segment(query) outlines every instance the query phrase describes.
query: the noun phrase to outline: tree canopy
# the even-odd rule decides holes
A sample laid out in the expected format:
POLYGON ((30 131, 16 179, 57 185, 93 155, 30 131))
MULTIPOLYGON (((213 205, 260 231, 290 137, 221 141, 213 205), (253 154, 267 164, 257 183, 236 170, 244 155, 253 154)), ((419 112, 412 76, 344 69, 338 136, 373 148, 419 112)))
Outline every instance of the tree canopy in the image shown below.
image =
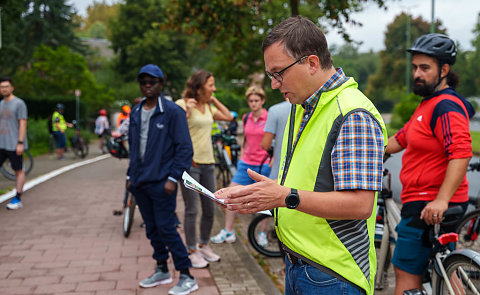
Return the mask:
POLYGON ((19 96, 34 99, 45 99, 50 100, 55 97, 74 97, 74 90, 79 88, 82 92, 82 98, 87 104, 91 110, 96 110, 110 104, 114 98, 111 91, 104 86, 98 85, 93 76, 88 69, 85 58, 80 54, 74 52, 65 46, 60 46, 55 49, 45 45, 41 45, 36 48, 32 59, 30 68, 19 73, 13 77, 16 85, 16 92, 19 96))
POLYGON ((32 57, 36 47, 42 44, 55 48, 59 46, 66 46, 78 52, 84 52, 86 48, 81 45, 79 38, 74 35, 74 25, 72 19, 75 12, 71 6, 66 4, 67 0, 3 0, 1 6, 5 9, 2 9, 2 47, 0 50, 0 63, 2 67, 0 70, 0 74, 4 75, 14 73, 20 66, 27 67, 32 57))
POLYGON ((118 55, 115 66, 115 68, 123 77, 125 81, 133 81, 135 78, 141 66, 150 63, 159 65, 162 69, 166 77, 166 81, 165 88, 178 97, 183 88, 191 69, 191 65, 188 52, 194 52, 194 48, 189 49, 190 43, 186 35, 171 31, 166 31, 161 29, 161 24, 165 23, 166 17, 164 7, 164 1, 158 0, 128 0, 120 6, 118 18, 110 21, 112 47, 118 55))
POLYGON ((84 17, 78 17, 75 21, 78 25, 78 31, 83 36, 91 38, 107 38, 110 32, 108 25, 109 21, 118 17, 120 4, 117 3, 110 5, 105 2, 105 0, 98 1, 94 0, 92 4, 87 7, 87 15, 84 17))
MULTIPOLYGON (((382 111, 390 111, 395 103, 400 100, 399 93, 406 92, 406 64, 407 60, 406 55, 406 51, 412 44, 415 39, 424 34, 430 33, 430 23, 424 20, 420 17, 414 18, 410 15, 402 13, 395 17, 392 23, 387 26, 387 31, 385 35, 385 49, 379 52, 380 61, 381 65, 376 73, 369 77, 368 84, 365 93, 382 111), (410 18, 410 44, 406 43, 407 18, 410 18)), ((436 21, 436 32, 441 33, 445 33, 445 29, 443 29, 440 21, 436 21)), ((408 74, 411 80, 411 73, 408 74)))
POLYGON ((207 2, 198 0, 190 1, 170 1, 167 7, 169 22, 162 26, 166 29, 178 30, 190 34, 200 34, 200 42, 214 45, 215 61, 211 64, 214 72, 222 71, 222 75, 227 79, 236 79, 245 78, 258 71, 263 71, 263 62, 260 48, 265 35, 276 25, 290 16, 300 14, 310 19, 326 32, 331 28, 338 31, 347 40, 351 39, 344 28, 346 23, 360 24, 349 16, 353 12, 361 11, 367 2, 374 2, 380 7, 385 7, 383 0, 324 0, 320 1, 306 0, 302 1, 296 0, 283 1, 241 0, 220 0, 207 2))

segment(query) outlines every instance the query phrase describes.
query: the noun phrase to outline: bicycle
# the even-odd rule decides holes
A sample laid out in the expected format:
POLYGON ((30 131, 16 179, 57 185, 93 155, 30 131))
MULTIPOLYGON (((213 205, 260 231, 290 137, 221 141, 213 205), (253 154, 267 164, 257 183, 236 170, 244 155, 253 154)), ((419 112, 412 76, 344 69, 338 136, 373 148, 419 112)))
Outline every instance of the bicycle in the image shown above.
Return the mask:
MULTIPOLYGON (((454 233, 446 233, 439 236, 440 225, 438 224, 431 229, 429 237, 433 245, 434 245, 427 270, 424 276, 423 290, 414 289, 405 291, 403 294, 479 294, 480 282, 480 254, 474 251, 467 249, 455 250, 451 251, 449 247, 449 243, 455 243, 458 239, 458 234, 454 233), (457 293, 454 290, 462 292, 457 293)), ((378 211, 382 215, 377 215, 377 220, 383 220, 383 226, 376 228, 377 270, 375 281, 375 290, 382 290, 385 286, 387 276, 386 271, 390 263, 391 252, 391 246, 397 238, 395 228, 400 220, 400 210, 393 200, 389 181, 391 176, 386 168, 383 175, 387 177, 387 183, 379 194, 378 211)), ((442 227, 451 226, 458 220, 457 216, 463 212, 460 207, 451 207, 444 214, 444 219, 441 224, 442 227)))
POLYGON ((264 255, 270 257, 282 257, 283 254, 281 249, 281 244, 277 236, 275 225, 275 221, 272 215, 269 215, 260 213, 252 219, 249 225, 248 230, 248 238, 250 243, 255 250, 264 255), (259 233, 263 231, 266 235, 268 243, 265 245, 263 245, 258 241, 259 233), (263 229, 258 227, 264 227, 263 229))
POLYGON ((73 151, 76 156, 83 159, 84 158, 88 155, 89 150, 88 145, 85 141, 82 136, 78 125, 76 121, 75 120, 71 123, 73 123, 75 130, 75 136, 70 139, 71 147, 73 151))
MULTIPOLYGON (((3 176, 10 180, 14 181, 16 179, 16 175, 14 170, 12 169, 10 161, 9 162, 8 157, 4 162, 0 168, 0 172, 1 172, 3 176)), ((23 165, 25 172, 26 176, 30 173, 33 168, 34 162, 32 155, 31 155, 27 149, 23 153, 23 165)))
MULTIPOLYGON (((113 211, 113 215, 124 215, 123 222, 123 234, 125 238, 129 237, 134 220, 135 209, 137 204, 134 196, 127 188, 128 179, 126 181, 122 209, 113 211)), ((127 136, 125 134, 115 138, 110 136, 111 135, 109 131, 106 132, 105 142, 106 150, 113 156, 119 159, 129 158, 129 154, 126 148, 123 143, 127 140, 127 136)))
POLYGON ((218 133, 212 134, 212 142, 214 153, 215 161, 217 185, 221 183, 222 187, 227 187, 230 183, 232 178, 236 171, 236 166, 238 159, 240 148, 235 137, 236 136, 228 135, 227 130, 223 130, 218 133))
MULTIPOLYGON (((480 210, 478 202, 478 198, 470 197, 469 200, 470 204, 474 206, 476 209, 468 213, 460 220, 456 228, 456 232, 459 236, 459 240, 457 244, 461 247, 471 249, 476 251, 480 251, 480 244, 477 243, 479 237, 478 236, 480 232, 480 210)), ((480 171, 480 162, 469 164, 469 167, 467 171, 480 171)))
POLYGON ((124 216, 123 221, 123 233, 125 238, 128 238, 134 221, 134 216, 136 205, 136 201, 134 196, 130 193, 128 189, 125 189, 123 205, 124 216))

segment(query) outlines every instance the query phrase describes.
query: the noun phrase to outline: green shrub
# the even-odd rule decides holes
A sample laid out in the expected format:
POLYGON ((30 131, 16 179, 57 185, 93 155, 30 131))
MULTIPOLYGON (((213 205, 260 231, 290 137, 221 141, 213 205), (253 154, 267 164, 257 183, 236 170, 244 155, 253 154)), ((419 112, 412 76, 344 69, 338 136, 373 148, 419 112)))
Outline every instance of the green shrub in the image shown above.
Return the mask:
MULTIPOLYGON (((28 119, 27 124, 27 134, 29 151, 33 156, 46 153, 50 151, 50 135, 47 124, 47 119, 28 119)), ((69 127, 65 133, 67 140, 67 146, 70 146, 70 139, 75 136, 75 130, 69 127)), ((93 135, 91 131, 87 130, 81 130, 81 134, 86 142, 89 143, 93 135)))
POLYGON ((476 131, 470 131, 472 139, 472 149, 475 154, 480 154, 480 132, 476 131))
POLYGON ((399 94, 401 98, 399 104, 395 105, 392 116, 391 127, 395 129, 400 129, 410 118, 419 104, 422 98, 413 93, 407 94, 403 94, 399 94))

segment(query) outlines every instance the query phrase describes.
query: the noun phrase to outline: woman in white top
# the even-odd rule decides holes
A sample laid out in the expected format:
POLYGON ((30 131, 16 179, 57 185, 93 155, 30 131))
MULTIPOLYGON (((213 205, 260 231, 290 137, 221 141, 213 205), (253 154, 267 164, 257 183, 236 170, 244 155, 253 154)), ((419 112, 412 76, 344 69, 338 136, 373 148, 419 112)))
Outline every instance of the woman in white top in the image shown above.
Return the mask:
POLYGON ((105 109, 101 109, 99 112, 99 116, 97 118, 95 122, 95 133, 98 135, 99 139, 99 150, 101 154, 106 153, 103 149, 103 142, 104 132, 109 129, 109 122, 107 117, 107 113, 105 109))
MULTIPOLYGON (((184 98, 175 102, 186 111, 187 118, 194 151, 192 166, 190 167, 189 174, 204 187, 211 191, 216 191, 215 166, 215 162, 211 138, 212 125, 215 120, 229 121, 233 119, 228 108, 213 96, 215 89, 215 80, 212 74, 203 70, 199 70, 188 79, 183 96, 184 98)), ((181 189, 185 205, 185 218, 184 225, 187 248, 190 254, 190 259, 194 268, 202 268, 208 266, 208 262, 220 261, 220 257, 212 251, 208 244, 213 224, 215 206, 214 202, 208 198, 201 196, 196 192, 186 189, 182 184, 181 189), (197 248, 196 225, 196 219, 200 201, 202 208, 202 214, 200 222, 200 234, 198 247, 197 248)))

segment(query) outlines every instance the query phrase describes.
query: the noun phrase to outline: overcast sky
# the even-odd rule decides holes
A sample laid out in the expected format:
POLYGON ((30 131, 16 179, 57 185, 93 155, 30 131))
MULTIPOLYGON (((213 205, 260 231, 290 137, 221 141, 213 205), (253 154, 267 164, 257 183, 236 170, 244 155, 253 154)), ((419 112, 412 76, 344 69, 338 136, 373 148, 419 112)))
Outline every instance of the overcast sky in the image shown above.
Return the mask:
MULTIPOLYGON (((362 23, 363 27, 357 27, 347 26, 347 31, 355 41, 364 41, 360 47, 360 51, 369 51, 370 49, 377 51, 384 49, 384 36, 387 26, 394 20, 395 16, 399 14, 403 11, 407 11, 414 17, 422 16, 423 19, 430 22, 431 18, 431 8, 432 0, 386 0, 388 10, 385 11, 372 4, 367 6, 362 12, 351 15, 351 18, 362 23)), ((440 19, 447 30, 447 34, 460 43, 461 47, 465 50, 472 48, 471 42, 473 38, 472 31, 478 21, 478 15, 480 11, 480 0, 435 0, 435 19, 440 19)), ((73 4, 81 15, 86 15, 86 8, 93 3, 93 0, 70 0, 69 3, 73 4)), ((340 35, 333 31, 326 36, 329 44, 343 45, 343 41, 340 35)), ((119 1, 113 0, 105 0, 109 4, 119 1)))

